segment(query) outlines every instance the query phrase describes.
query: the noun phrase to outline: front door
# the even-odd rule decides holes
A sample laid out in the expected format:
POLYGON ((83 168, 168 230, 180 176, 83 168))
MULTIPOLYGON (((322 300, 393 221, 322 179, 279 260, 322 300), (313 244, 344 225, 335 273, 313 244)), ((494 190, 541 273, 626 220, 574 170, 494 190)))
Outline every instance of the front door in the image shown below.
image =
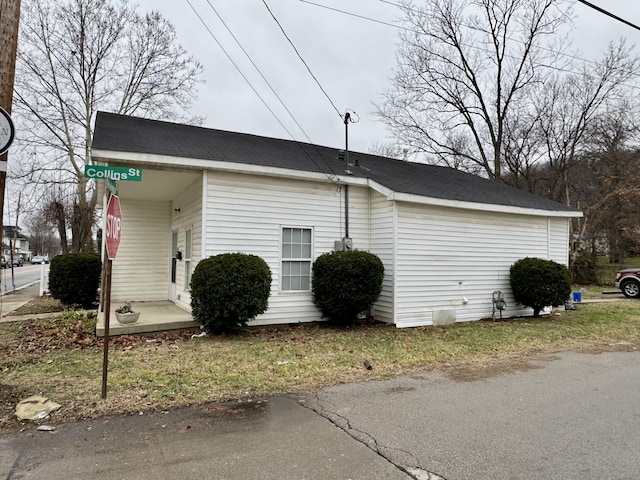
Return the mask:
POLYGON ((170 289, 169 296, 170 300, 176 300, 176 282, 177 262, 176 255, 178 247, 178 232, 173 230, 171 240, 171 247, 170 256, 171 260, 170 279, 170 289))

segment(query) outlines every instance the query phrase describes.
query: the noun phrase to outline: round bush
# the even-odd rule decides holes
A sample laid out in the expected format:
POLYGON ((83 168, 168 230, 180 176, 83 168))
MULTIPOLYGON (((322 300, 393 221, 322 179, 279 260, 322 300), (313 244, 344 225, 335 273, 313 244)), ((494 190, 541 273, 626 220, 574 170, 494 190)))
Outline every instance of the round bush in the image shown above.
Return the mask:
POLYGON ((527 257, 517 261, 510 267, 510 284, 516 301, 534 310, 534 317, 538 317, 540 312, 544 307, 563 304, 569 297, 571 292, 571 276, 568 268, 554 261, 527 257))
POLYGON ((92 308, 98 301, 98 291, 100 283, 102 265, 100 255, 95 253, 71 253, 53 257, 50 262, 49 279, 49 289, 52 296, 66 305, 80 305, 84 308, 92 308))
POLYGON ((263 259, 254 255, 238 253, 227 253, 207 258, 198 263, 193 273, 191 281, 191 306, 194 320, 200 323, 209 331, 216 333, 229 332, 242 326, 259 314, 263 313, 267 310, 272 276, 269 267, 263 259))
POLYGON ((336 323, 343 324, 349 324, 357 321, 358 315, 368 309, 378 298, 381 292, 384 275, 384 267, 380 259, 374 254, 363 251, 328 252, 318 257, 313 264, 312 279, 312 291, 314 295, 314 303, 324 316, 336 323))

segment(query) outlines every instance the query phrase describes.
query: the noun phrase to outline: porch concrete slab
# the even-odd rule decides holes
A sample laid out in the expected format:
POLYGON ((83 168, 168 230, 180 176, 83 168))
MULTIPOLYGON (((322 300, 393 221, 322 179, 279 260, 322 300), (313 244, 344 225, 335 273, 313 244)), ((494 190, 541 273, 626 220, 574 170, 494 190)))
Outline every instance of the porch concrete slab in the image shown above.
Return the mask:
MULTIPOLYGON (((119 305, 112 305, 110 310, 109 333, 110 336, 115 335, 136 334, 172 330, 184 329, 198 327, 200 324, 194 321, 191 314, 177 306, 172 302, 167 300, 165 301, 141 302, 132 302, 131 306, 134 311, 141 313, 137 323, 126 325, 121 324, 116 320, 115 310, 119 305)), ((104 316, 104 312, 99 312, 97 321, 96 332, 97 336, 103 337, 105 332, 104 316)))

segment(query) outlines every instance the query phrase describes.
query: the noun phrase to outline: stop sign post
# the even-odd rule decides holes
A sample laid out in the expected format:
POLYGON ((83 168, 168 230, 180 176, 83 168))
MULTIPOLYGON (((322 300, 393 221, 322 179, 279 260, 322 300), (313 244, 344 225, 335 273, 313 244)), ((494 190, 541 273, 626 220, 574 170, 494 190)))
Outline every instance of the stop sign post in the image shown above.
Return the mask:
POLYGON ((107 261, 105 262, 106 270, 104 277, 105 282, 103 286, 105 291, 104 300, 104 338, 102 384, 102 399, 106 398, 107 390, 108 355, 111 289, 112 261, 116 258, 120 243, 122 227, 122 219, 119 196, 110 194, 107 205, 104 230, 105 248, 107 261))

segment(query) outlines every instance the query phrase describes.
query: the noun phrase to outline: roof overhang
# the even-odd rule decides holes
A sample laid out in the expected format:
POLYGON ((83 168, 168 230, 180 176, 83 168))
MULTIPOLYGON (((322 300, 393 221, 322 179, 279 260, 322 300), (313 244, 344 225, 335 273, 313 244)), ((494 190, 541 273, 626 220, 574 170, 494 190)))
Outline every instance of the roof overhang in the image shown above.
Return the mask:
POLYGON ((144 153, 126 152, 107 150, 92 150, 93 163, 115 165, 134 165, 141 164, 159 170, 173 171, 177 174, 192 171, 212 170, 237 173, 261 175, 282 178, 327 182, 350 185, 367 186, 380 193, 389 200, 416 204, 440 206, 461 209, 536 216, 567 218, 579 218, 583 216, 583 212, 570 210, 547 210, 495 204, 460 201, 419 195, 396 192, 373 180, 347 174, 339 176, 332 176, 322 173, 224 161, 209 160, 144 153))

